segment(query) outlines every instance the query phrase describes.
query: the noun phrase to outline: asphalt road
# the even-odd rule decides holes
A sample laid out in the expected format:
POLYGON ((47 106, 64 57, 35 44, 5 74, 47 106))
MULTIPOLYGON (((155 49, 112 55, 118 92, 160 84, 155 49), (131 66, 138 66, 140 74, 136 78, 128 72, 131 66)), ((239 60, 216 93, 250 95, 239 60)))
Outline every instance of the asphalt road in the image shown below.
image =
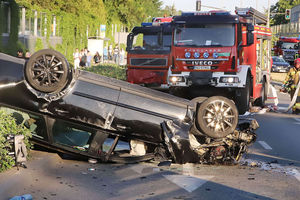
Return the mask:
MULTIPOLYGON (((233 200, 238 199, 300 199, 300 158, 299 154, 300 146, 300 118, 294 115, 279 113, 289 104, 289 96, 279 94, 280 112, 266 112, 252 113, 248 116, 257 119, 261 127, 257 130, 258 139, 250 148, 248 154, 244 156, 240 164, 232 166, 215 166, 195 164, 187 164, 183 165, 173 164, 169 166, 158 166, 158 162, 151 162, 127 165, 117 164, 91 164, 85 161, 63 160, 57 154, 39 151, 32 151, 32 159, 27 163, 28 169, 20 168, 19 172, 16 168, 0 174, 0 199, 8 199, 13 196, 29 193, 36 199, 135 199, 228 199, 233 200)), ((270 106, 273 100, 268 100, 270 106)))

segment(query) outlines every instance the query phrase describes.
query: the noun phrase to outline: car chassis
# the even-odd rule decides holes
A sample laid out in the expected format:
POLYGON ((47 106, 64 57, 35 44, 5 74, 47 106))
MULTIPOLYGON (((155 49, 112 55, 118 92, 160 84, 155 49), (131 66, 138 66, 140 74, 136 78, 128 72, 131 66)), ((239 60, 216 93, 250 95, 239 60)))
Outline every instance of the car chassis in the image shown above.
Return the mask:
POLYGON ((157 91, 111 78, 84 71, 72 69, 64 56, 58 52, 50 49, 45 49, 34 53, 28 61, 0 53, 0 108, 29 113, 27 119, 20 120, 24 125, 34 129, 32 141, 37 144, 57 151, 84 157, 98 159, 103 162, 137 162, 151 159, 157 157, 179 163, 185 163, 189 162, 214 164, 215 163, 234 163, 238 161, 249 145, 255 141, 256 137, 254 130, 258 128, 258 124, 255 119, 239 118, 236 107, 232 101, 224 97, 216 96, 208 98, 199 97, 190 101, 157 91), (120 150, 116 148, 120 140, 130 143, 130 150, 120 150), (136 154, 134 144, 141 144, 144 149, 136 154), (113 141, 109 147, 105 147, 107 139, 113 141), (89 134, 83 133, 82 129, 89 130, 89 134), (68 128, 65 124, 71 124, 73 129, 68 128), (43 121, 43 125, 36 123, 43 121), (37 115, 41 118, 33 118, 37 115))

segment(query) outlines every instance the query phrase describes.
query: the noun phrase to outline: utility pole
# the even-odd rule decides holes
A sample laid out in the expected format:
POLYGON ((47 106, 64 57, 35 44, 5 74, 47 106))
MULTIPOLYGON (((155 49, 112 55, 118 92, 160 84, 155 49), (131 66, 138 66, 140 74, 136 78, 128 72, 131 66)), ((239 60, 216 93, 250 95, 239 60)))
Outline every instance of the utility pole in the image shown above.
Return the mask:
POLYGON ((270 27, 270 0, 268 0, 268 9, 267 16, 268 14, 267 19, 267 27, 270 27))

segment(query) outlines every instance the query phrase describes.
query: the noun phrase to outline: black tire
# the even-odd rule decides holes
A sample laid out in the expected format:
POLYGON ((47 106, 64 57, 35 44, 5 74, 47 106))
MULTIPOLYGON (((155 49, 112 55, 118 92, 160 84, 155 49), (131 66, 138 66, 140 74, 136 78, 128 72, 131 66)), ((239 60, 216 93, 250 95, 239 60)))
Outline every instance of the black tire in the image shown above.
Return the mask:
POLYGON ((232 101, 225 97, 219 96, 213 96, 204 101, 198 108, 197 115, 197 120, 196 118, 197 125, 201 132, 206 135, 213 138, 222 138, 233 132, 236 129, 238 121, 238 113, 237 109, 235 105, 232 101))
POLYGON ((267 99, 268 86, 266 82, 265 77, 263 80, 261 93, 261 97, 257 99, 257 106, 259 106, 263 108, 265 106, 265 102, 267 99))
POLYGON ((28 61, 25 67, 25 77, 30 86, 36 90, 45 93, 57 93, 64 89, 69 81, 72 77, 72 71, 65 57, 60 53, 51 49, 45 49, 37 52, 32 55, 28 61))
POLYGON ((248 74, 246 81, 246 83, 245 88, 239 89, 239 95, 236 95, 235 102, 239 112, 239 114, 243 114, 247 111, 249 110, 250 104, 250 87, 251 89, 250 81, 250 77, 248 74))

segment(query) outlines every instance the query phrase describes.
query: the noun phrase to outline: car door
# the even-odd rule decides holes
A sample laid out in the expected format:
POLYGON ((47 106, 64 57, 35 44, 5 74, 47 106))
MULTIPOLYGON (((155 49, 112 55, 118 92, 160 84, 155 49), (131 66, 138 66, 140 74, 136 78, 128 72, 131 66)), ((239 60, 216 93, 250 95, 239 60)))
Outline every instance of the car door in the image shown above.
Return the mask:
POLYGON ((180 118, 184 118, 187 110, 187 106, 185 100, 182 100, 174 96, 163 93, 146 88, 142 88, 142 90, 140 86, 133 86, 130 88, 122 87, 119 99, 115 113, 114 118, 115 116, 114 123, 119 131, 125 132, 127 136, 137 138, 151 142, 162 142, 162 135, 161 124, 163 121, 172 120, 180 118))

